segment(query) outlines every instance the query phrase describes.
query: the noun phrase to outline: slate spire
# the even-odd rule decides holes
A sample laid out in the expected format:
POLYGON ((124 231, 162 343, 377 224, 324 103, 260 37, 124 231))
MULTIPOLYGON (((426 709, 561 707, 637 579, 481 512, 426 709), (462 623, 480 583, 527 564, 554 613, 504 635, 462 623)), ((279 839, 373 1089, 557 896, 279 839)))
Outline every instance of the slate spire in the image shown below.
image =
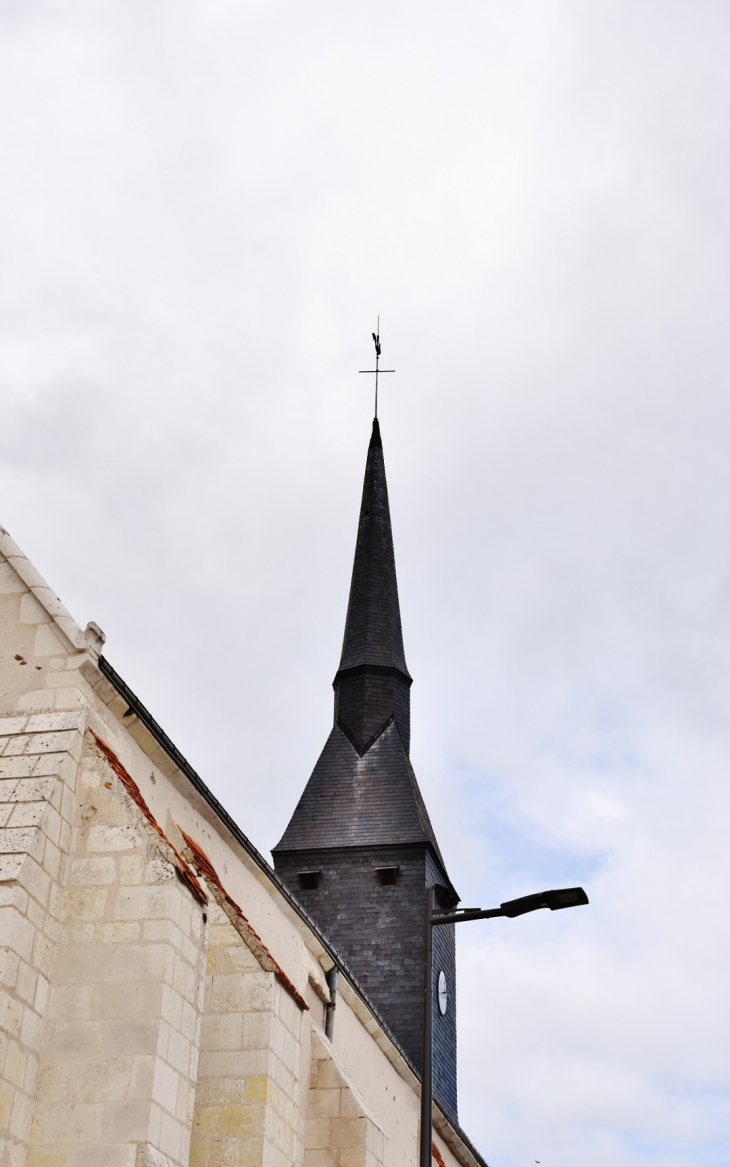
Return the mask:
POLYGON ((373 420, 373 428, 368 451, 350 593, 339 672, 363 665, 397 668, 409 680, 404 654, 392 532, 382 443, 378 418, 373 420))
POLYGON ((334 682, 334 726, 274 856, 296 849, 429 843, 441 863, 439 848, 409 759, 411 678, 405 662, 386 477, 379 423, 375 418, 369 444, 341 660, 334 682))
POLYGON ((353 570, 340 665, 334 681, 335 697, 335 720, 361 754, 385 727, 389 717, 395 719, 407 753, 410 741, 410 709, 409 690, 412 682, 405 661, 387 486, 380 428, 376 417, 368 450, 353 570))

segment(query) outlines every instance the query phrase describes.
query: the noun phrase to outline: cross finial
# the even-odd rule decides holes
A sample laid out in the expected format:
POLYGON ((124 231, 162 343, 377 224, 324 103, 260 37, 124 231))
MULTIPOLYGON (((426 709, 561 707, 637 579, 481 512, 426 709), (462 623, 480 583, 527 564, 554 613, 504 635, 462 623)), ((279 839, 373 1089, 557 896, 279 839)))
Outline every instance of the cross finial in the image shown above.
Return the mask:
POLYGON ((377 332, 372 333, 372 337, 374 342, 376 355, 376 367, 372 370, 358 370, 361 373, 375 374, 375 408, 374 415, 377 419, 378 395, 378 379, 380 373, 392 373, 396 370, 379 369, 379 360, 381 353, 381 347, 379 331, 379 317, 378 315, 377 332))

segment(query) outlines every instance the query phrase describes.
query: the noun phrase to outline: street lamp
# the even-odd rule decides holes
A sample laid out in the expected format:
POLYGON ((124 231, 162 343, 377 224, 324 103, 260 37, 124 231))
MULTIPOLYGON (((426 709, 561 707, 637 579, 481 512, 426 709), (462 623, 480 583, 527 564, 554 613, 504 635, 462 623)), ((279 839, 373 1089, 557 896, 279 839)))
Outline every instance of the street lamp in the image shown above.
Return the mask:
POLYGON ((432 1167, 432 1092, 433 962, 433 927, 442 925, 503 916, 511 918, 546 907, 552 911, 588 904, 589 899, 581 887, 546 891, 505 902, 495 909, 467 909, 455 910, 456 899, 450 889, 438 886, 426 889, 425 922, 424 985, 422 1046, 422 1066, 420 1145, 419 1167, 432 1167), (444 911, 434 915, 435 901, 444 911))

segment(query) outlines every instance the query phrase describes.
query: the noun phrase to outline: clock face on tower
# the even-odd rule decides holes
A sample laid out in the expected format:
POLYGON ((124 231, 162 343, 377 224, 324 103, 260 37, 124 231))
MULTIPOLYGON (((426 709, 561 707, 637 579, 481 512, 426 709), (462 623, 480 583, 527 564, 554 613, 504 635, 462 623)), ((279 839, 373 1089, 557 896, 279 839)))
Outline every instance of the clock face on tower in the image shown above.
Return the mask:
POLYGON ((438 975, 437 986, 438 1007, 442 1017, 446 1014, 448 1002, 448 995, 446 979, 444 971, 440 970, 438 975))

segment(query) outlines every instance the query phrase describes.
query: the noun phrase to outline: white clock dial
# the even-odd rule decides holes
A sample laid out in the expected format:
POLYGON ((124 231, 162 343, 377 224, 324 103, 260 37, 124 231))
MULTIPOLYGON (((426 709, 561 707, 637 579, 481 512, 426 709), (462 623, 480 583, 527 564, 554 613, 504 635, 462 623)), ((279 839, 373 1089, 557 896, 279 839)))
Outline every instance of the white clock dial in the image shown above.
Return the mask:
POLYGON ((448 995, 446 979, 444 971, 440 969, 438 976, 437 985, 438 1007, 442 1016, 446 1014, 448 1002, 448 995))

